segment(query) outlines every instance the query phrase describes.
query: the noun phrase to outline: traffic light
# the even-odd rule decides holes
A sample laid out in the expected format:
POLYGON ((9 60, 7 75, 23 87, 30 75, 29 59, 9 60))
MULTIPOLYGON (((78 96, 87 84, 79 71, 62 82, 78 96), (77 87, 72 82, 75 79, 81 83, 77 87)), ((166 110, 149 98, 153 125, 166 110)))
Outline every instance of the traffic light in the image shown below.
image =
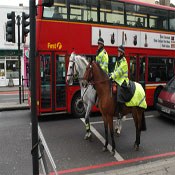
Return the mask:
POLYGON ((26 20, 29 18, 29 14, 27 14, 23 12, 22 13, 22 43, 25 43, 25 38, 26 38, 28 33, 29 33, 30 30, 25 27, 29 26, 30 23, 26 20))
POLYGON ((11 13, 7 13, 7 18, 11 20, 9 20, 7 21, 6 28, 6 41, 15 43, 15 13, 13 10, 11 13))
POLYGON ((50 7, 53 6, 54 2, 54 0, 42 0, 42 6, 50 7))

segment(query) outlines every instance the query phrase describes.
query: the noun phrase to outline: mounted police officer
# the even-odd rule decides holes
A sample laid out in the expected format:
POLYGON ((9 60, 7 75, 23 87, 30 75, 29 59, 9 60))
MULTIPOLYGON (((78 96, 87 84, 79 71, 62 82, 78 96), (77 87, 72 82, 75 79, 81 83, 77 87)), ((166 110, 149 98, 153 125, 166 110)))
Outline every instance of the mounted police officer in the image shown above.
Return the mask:
POLYGON ((97 53, 96 60, 97 64, 98 62, 100 66, 107 75, 108 73, 108 59, 109 61, 108 55, 105 49, 104 48, 104 42, 103 38, 100 37, 98 40, 98 50, 96 51, 97 53))
MULTIPOLYGON (((98 48, 96 52, 97 53, 96 57, 96 61, 107 75, 108 75, 108 62, 109 60, 108 55, 105 49, 104 48, 104 42, 103 38, 100 37, 98 40, 98 48)), ((98 108, 98 102, 97 93, 95 97, 96 105, 98 108)))
POLYGON ((118 106, 120 111, 119 112, 119 118, 122 118, 123 116, 123 112, 122 107, 123 109, 123 104, 127 102, 132 98, 130 94, 129 87, 128 70, 128 66, 127 61, 125 57, 125 49, 122 45, 118 47, 118 55, 114 71, 111 73, 110 78, 111 79, 116 82, 117 86, 117 106, 118 106))

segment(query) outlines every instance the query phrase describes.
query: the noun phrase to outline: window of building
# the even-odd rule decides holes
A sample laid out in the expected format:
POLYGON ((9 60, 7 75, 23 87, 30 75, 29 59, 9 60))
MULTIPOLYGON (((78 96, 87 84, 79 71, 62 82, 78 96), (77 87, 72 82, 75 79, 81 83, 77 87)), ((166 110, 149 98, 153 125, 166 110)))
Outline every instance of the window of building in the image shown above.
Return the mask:
POLYGON ((170 30, 171 30, 175 31, 175 12, 171 11, 170 10, 169 16, 169 20, 170 30))
POLYGON ((9 77, 15 78, 19 78, 19 64, 17 63, 20 63, 16 60, 7 60, 6 63, 6 78, 11 78, 9 77))
POLYGON ((51 18, 57 20, 67 19, 67 0, 55 0, 54 2, 54 6, 47 8, 49 7, 44 7, 43 13, 43 17, 47 18, 51 18))
POLYGON ((0 62, 0 77, 4 77, 5 75, 5 69, 4 62, 0 62))
POLYGON ((148 12, 150 16, 149 21, 149 27, 155 29, 159 29, 168 30, 168 11, 166 10, 153 8, 149 8, 148 12))
POLYGON ((144 27, 144 28, 148 27, 147 20, 147 7, 142 6, 133 4, 126 4, 126 21, 128 22, 126 22, 128 26, 136 27, 140 28, 144 27))
POLYGON ((115 24, 120 25, 120 24, 123 25, 124 23, 124 4, 119 2, 107 1, 101 0, 100 3, 100 22, 115 24))
POLYGON ((98 0, 70 0, 70 20, 81 21, 97 22, 97 10, 98 0))
POLYGON ((174 71, 175 59, 171 58, 167 58, 163 57, 164 58, 153 57, 149 57, 148 60, 148 81, 151 82, 158 82, 169 81, 174 75, 174 71))

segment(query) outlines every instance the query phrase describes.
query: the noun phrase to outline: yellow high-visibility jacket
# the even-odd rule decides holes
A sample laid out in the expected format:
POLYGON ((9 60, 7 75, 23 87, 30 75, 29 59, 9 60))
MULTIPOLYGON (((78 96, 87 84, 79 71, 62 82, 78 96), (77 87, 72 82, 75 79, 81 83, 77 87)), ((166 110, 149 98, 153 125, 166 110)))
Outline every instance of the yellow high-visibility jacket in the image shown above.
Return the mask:
POLYGON ((96 55, 96 62, 99 63, 100 66, 107 75, 108 73, 108 62, 109 60, 108 55, 105 49, 103 49, 98 55, 97 57, 96 55))
POLYGON ((111 75, 112 79, 118 84, 121 86, 125 79, 126 83, 130 82, 129 81, 128 76, 128 66, 127 61, 125 57, 122 58, 117 62, 116 63, 114 71, 111 75))

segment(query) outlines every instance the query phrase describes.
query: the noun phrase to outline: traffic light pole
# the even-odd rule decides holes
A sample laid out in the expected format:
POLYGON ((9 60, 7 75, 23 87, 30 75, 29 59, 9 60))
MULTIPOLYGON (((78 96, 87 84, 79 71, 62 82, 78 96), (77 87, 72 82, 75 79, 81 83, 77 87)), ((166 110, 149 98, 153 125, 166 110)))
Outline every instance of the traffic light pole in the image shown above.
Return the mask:
POLYGON ((31 60, 30 68, 31 86, 31 113, 32 131, 32 155, 33 171, 33 175, 39 175, 39 170, 38 151, 38 146, 39 142, 38 137, 38 126, 37 107, 37 68, 36 49, 36 4, 36 0, 31 0, 29 1, 30 27, 30 62, 31 60))
POLYGON ((19 15, 17 17, 18 33, 18 55, 19 69, 19 102, 21 105, 21 67, 20 52, 20 19, 21 19, 19 15))

